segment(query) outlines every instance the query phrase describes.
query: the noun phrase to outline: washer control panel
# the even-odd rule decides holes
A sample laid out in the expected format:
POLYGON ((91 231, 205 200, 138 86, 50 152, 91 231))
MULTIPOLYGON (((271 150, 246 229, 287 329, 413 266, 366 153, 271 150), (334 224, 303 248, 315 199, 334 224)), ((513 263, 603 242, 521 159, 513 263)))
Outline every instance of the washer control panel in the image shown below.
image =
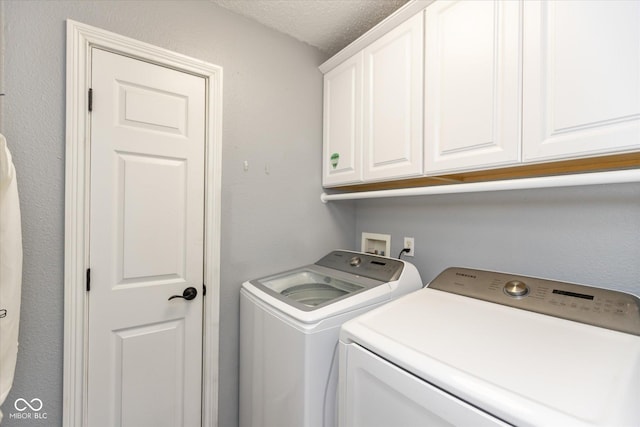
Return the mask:
POLYGON ((640 298, 624 292, 550 280, 488 271, 453 267, 444 271, 429 284, 429 289, 435 289, 513 307, 628 333, 640 336, 640 298))
POLYGON ((363 253, 344 251, 337 251, 331 252, 314 264, 329 268, 385 282, 395 281, 399 278, 404 267, 404 263, 399 260, 363 253))

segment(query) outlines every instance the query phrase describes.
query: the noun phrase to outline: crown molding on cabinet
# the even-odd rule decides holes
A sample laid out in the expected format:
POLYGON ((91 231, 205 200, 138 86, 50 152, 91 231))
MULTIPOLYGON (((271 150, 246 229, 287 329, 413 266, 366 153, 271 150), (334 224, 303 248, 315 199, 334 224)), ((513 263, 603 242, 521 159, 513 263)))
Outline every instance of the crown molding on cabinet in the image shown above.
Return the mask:
POLYGON ((436 0, 411 0, 403 6, 353 42, 347 46, 328 60, 319 66, 320 71, 324 74, 361 50, 400 24, 424 9, 436 0))

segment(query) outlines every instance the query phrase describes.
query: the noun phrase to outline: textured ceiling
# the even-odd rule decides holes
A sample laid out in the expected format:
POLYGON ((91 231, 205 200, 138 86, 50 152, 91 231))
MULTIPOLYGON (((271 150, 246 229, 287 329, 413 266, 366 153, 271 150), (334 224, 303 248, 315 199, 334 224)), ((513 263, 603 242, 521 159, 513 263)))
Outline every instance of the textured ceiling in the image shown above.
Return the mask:
POLYGON ((399 8, 409 0, 209 0, 214 3, 239 14, 247 17, 318 48, 329 55, 333 55, 399 8))

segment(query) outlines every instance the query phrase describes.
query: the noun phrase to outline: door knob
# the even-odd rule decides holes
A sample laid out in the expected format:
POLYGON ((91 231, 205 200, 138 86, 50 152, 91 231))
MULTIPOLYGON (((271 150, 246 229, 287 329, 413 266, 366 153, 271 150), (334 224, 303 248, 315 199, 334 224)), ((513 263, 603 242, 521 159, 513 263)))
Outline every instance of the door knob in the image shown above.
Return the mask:
POLYGON ((182 298, 186 300, 193 300, 197 295, 197 289, 193 287, 189 287, 184 290, 182 295, 175 295, 171 296, 168 300, 171 300, 175 298, 182 298))

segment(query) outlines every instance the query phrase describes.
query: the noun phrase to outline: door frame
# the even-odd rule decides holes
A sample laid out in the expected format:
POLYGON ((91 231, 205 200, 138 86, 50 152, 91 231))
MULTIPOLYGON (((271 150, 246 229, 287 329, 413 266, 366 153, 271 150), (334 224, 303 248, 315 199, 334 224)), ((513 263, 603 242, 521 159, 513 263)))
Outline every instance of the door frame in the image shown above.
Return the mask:
POLYGON ((220 230, 221 224, 222 86, 222 68, 218 66, 104 30, 67 19, 66 72, 66 151, 65 184, 64 339, 63 390, 63 427, 86 427, 87 356, 88 352, 88 293, 86 289, 86 271, 89 267, 90 125, 90 114, 88 110, 88 92, 91 75, 91 48, 97 47, 126 56, 202 77, 206 85, 205 181, 204 280, 207 288, 204 296, 203 337, 202 426, 213 427, 218 426, 219 359, 220 230))

